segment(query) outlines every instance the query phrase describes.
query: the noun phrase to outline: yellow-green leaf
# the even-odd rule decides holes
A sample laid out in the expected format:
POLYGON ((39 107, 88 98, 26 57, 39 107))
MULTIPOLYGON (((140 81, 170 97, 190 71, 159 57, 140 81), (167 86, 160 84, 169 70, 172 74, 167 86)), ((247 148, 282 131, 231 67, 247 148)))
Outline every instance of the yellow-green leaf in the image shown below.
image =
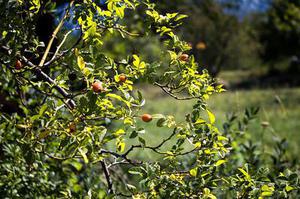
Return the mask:
POLYGON ((271 196, 273 195, 273 192, 262 192, 261 195, 262 197, 271 196))
POLYGON ((83 70, 85 67, 85 63, 83 57, 79 56, 77 58, 77 62, 80 69, 81 70, 83 70))
POLYGON ((117 142, 117 150, 122 153, 123 152, 124 152, 126 144, 124 144, 126 143, 121 140, 117 142))
POLYGON ((214 124, 215 122, 215 117, 213 113, 208 110, 206 110, 211 124, 214 124))
POLYGON ((294 188, 288 185, 286 185, 285 189, 288 193, 289 192, 293 190, 294 190, 294 188))
POLYGON ((201 142, 197 142, 194 144, 195 148, 200 148, 201 146, 201 142))
POLYGON ((244 177, 245 176, 247 180, 250 180, 251 178, 249 174, 243 169, 242 168, 238 168, 238 169, 243 175, 244 173, 244 177))
POLYGON ((206 121, 200 118, 198 119, 197 120, 194 124, 196 125, 197 124, 202 124, 206 123, 206 121))
POLYGON ((134 61, 133 60, 133 65, 136 67, 138 67, 140 63, 140 60, 138 56, 137 55, 133 55, 134 61))
POLYGON ((115 133, 112 133, 116 136, 120 136, 125 134, 125 131, 122 129, 117 130, 115 133))
POLYGON ((194 168, 189 171, 190 175, 194 177, 198 175, 197 174, 198 168, 196 167, 194 168))
POLYGON ((227 162, 226 160, 218 160, 215 164, 216 167, 221 165, 227 162))
POLYGON ((121 7, 115 7, 116 15, 120 17, 121 18, 125 17, 124 16, 124 11, 125 7, 123 6, 121 7))
POLYGON ((84 149, 80 148, 78 149, 81 155, 82 156, 85 163, 88 164, 89 161, 86 155, 87 151, 87 149, 84 149))

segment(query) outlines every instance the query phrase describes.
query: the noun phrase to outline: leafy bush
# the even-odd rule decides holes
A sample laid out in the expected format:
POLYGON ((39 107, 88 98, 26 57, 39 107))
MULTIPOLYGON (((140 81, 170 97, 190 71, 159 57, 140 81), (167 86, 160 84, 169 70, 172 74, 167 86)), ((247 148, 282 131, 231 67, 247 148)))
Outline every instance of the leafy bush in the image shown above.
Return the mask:
POLYGON ((215 116, 205 104, 210 95, 223 91, 222 86, 216 83, 205 70, 198 72, 199 68, 192 56, 188 56, 189 45, 174 34, 173 28, 177 27, 185 16, 175 13, 160 15, 155 9, 155 5, 147 1, 127 0, 109 0, 104 4, 88 0, 80 1, 70 1, 64 13, 50 37, 41 37, 38 26, 41 16, 49 15, 56 6, 50 1, 31 0, 33 1, 12 0, 1 3, 1 85, 0 172, 0 193, 3 198, 119 198, 127 197, 138 198, 212 198, 221 197, 252 198, 273 196, 277 198, 295 196, 299 191, 298 173, 294 172, 297 168, 284 157, 284 141, 279 141, 276 146, 276 153, 272 157, 274 162, 268 162, 263 153, 242 135, 247 129, 247 125, 257 110, 249 109, 241 120, 231 116, 224 126, 224 134, 215 127, 215 116), (125 13, 134 14, 138 8, 143 10, 143 34, 154 30, 159 36, 164 37, 166 50, 160 53, 169 58, 167 63, 162 63, 158 60, 152 63, 147 63, 136 53, 116 61, 102 52, 102 38, 116 32, 126 38, 134 38, 142 33, 133 33, 128 31, 124 22, 125 13), (178 100, 197 99, 190 114, 186 115, 186 121, 176 122, 174 116, 142 113, 145 100, 135 84, 138 79, 143 79, 149 83, 159 87, 168 95, 178 100), (145 121, 162 128, 169 128, 171 133, 162 140, 156 140, 156 144, 151 145, 149 140, 143 138, 145 121), (160 157, 160 161, 154 161, 150 158, 138 159, 132 155, 135 150, 141 153, 151 151, 160 157), (73 23, 73 27, 63 26, 64 22, 73 23), (78 35, 71 33, 78 29, 82 32, 78 35), (158 75, 157 70, 163 71, 162 75, 158 75))

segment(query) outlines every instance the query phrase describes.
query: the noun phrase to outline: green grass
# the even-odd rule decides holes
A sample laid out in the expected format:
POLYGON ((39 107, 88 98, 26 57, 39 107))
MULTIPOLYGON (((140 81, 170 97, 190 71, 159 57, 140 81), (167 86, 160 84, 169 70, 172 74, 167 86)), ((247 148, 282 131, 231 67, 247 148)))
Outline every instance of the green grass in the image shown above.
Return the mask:
MULTIPOLYGON (((300 88, 286 88, 282 89, 273 89, 261 90, 257 89, 253 90, 237 91, 228 91, 220 94, 216 94, 208 100, 210 109, 215 113, 217 120, 217 126, 221 129, 223 123, 224 123, 227 113, 232 112, 242 115, 246 107, 259 106, 260 110, 258 118, 252 121, 249 131, 255 141, 261 141, 263 136, 265 143, 272 143, 274 138, 274 134, 288 139, 289 145, 289 153, 296 156, 300 151, 300 136, 298 136, 300 127, 300 88), (264 130, 261 126, 261 122, 269 122, 270 126, 264 130)), ((143 93, 146 100, 146 103, 144 111, 153 114, 158 113, 175 115, 177 122, 184 121, 185 115, 192 110, 193 101, 178 101, 166 95, 157 88, 155 87, 148 87, 143 89, 143 93)), ((155 127, 155 123, 151 122, 150 124, 146 124, 146 128, 147 132, 143 135, 147 139, 149 144, 153 144, 157 143, 170 134, 171 130, 167 129, 163 129, 155 127)))

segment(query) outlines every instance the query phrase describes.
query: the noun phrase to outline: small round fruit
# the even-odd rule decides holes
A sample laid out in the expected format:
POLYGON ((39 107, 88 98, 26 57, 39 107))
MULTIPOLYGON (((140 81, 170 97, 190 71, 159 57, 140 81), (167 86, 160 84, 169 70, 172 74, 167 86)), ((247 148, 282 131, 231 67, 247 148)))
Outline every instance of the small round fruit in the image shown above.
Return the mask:
POLYGON ((201 50, 205 50, 206 48, 206 44, 203 42, 199 42, 196 46, 197 49, 201 50))
POLYGON ((143 114, 141 117, 141 119, 145 122, 150 122, 152 120, 152 116, 149 114, 143 114))
POLYGON ((22 62, 19 60, 17 60, 15 64, 15 68, 16 70, 20 70, 23 66, 22 62))
POLYGON ((119 81, 121 82, 125 82, 127 79, 126 75, 122 74, 119 76, 119 81))
POLYGON ((189 57, 189 55, 187 54, 182 54, 179 56, 179 60, 184 61, 188 61, 189 57))
POLYGON ((104 91, 104 89, 102 83, 102 82, 97 81, 93 83, 92 86, 92 90, 97 93, 104 91))
POLYGON ((74 133, 76 130, 76 125, 74 123, 70 123, 69 125, 69 129, 70 133, 74 133))

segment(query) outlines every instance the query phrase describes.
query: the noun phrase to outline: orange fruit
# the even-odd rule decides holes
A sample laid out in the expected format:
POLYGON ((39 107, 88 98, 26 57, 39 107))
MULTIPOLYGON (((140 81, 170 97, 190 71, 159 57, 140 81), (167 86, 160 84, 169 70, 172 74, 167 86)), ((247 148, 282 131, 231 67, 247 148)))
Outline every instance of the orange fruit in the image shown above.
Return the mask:
POLYGON ((126 75, 122 74, 119 76, 119 81, 121 82, 125 82, 127 79, 126 75))
POLYGON ((23 66, 22 62, 19 60, 17 60, 15 64, 15 68, 16 70, 20 70, 23 66))
POLYGON ((188 61, 189 57, 189 55, 187 54, 182 54, 179 56, 179 60, 184 61, 188 61))
POLYGON ((152 116, 149 114, 143 114, 141 117, 141 119, 145 122, 150 122, 152 120, 152 116))
POLYGON ((93 83, 92 86, 92 90, 97 93, 104 91, 104 89, 102 83, 103 82, 97 81, 93 83))
POLYGON ((196 46, 197 49, 201 50, 205 50, 206 48, 206 44, 203 42, 199 42, 196 46))

